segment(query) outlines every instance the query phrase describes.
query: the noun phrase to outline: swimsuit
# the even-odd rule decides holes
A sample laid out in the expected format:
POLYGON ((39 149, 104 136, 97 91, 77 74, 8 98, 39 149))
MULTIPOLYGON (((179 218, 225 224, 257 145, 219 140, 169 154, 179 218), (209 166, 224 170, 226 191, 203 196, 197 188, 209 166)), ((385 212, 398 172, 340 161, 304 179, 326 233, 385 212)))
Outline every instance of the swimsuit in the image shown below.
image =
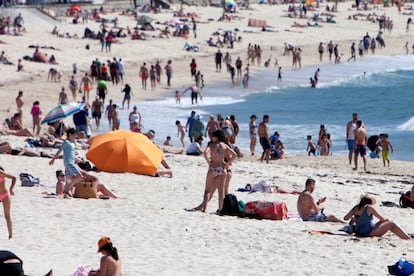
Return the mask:
POLYGON ((1 194, 0 195, 0 203, 2 201, 9 196, 9 192, 7 191, 1 194))
POLYGON ((209 172, 213 173, 213 174, 215 177, 226 174, 226 172, 224 168, 222 167, 218 167, 214 168, 209 168, 209 172))
POLYGON ((225 137, 231 137, 233 135, 232 130, 230 126, 224 126, 222 130, 223 130, 225 137))
POLYGON ((323 212, 323 210, 319 211, 321 212, 311 214, 307 216, 302 218, 303 221, 309 221, 322 222, 326 222, 327 218, 327 217, 323 212))
POLYGON ((390 152, 387 150, 382 150, 382 156, 383 160, 389 160, 388 153, 390 152))
POLYGON ((260 143, 262 146, 263 150, 266 150, 271 148, 271 147, 267 138, 265 137, 260 137, 260 143))
POLYGON ((367 212, 368 204, 364 209, 360 216, 355 216, 356 224, 356 229, 355 231, 357 236, 364 237, 368 237, 374 228, 375 226, 373 222, 373 216, 368 214, 367 212))
POLYGON ((366 145, 357 145, 356 150, 356 155, 360 154, 360 156, 365 156, 366 154, 366 145))

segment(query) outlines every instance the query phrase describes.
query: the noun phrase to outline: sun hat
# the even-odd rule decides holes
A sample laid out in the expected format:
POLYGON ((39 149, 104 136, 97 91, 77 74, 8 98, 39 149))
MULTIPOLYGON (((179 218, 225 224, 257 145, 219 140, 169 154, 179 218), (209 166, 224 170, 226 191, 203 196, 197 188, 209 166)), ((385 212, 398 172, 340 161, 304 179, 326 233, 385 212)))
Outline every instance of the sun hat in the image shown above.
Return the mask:
POLYGON ((362 194, 360 197, 360 199, 367 198, 365 199, 370 199, 372 203, 372 205, 375 205, 376 204, 376 200, 375 197, 371 196, 373 195, 367 194, 362 194))
POLYGON ((98 251, 96 252, 101 252, 102 250, 101 248, 107 244, 110 243, 112 243, 111 239, 108 237, 102 237, 98 242, 98 251))

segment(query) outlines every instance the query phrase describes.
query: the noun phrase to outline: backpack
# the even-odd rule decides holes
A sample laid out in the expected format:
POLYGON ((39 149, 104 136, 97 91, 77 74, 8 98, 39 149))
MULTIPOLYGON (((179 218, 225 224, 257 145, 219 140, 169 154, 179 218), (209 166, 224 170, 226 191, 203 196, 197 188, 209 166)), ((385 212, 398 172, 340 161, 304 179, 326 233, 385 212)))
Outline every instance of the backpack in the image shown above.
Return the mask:
POLYGON ((401 195, 399 202, 400 206, 403 208, 414 207, 410 197, 411 196, 411 192, 409 191, 401 195))
POLYGON ((240 216, 239 201, 238 203, 237 197, 233 194, 227 194, 224 199, 223 203, 223 207, 220 213, 222 214, 220 215, 239 216, 240 216))
POLYGON ((414 262, 410 261, 407 261, 403 259, 399 259, 394 265, 388 266, 388 271, 391 275, 402 276, 408 276, 414 273, 414 262))
POLYGON ((19 176, 21 182, 21 186, 29 187, 33 187, 35 185, 40 184, 40 181, 38 177, 35 177, 28 173, 20 173, 19 176))

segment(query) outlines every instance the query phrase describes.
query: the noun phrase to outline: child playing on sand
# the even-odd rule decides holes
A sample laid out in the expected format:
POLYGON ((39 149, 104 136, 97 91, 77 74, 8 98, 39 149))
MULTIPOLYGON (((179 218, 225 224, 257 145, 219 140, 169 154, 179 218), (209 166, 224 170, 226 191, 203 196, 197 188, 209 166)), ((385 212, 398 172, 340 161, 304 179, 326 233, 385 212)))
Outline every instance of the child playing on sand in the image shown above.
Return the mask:
POLYGON ((386 161, 388 165, 389 166, 390 166, 389 153, 390 149, 392 154, 393 152, 393 147, 389 139, 389 138, 388 134, 380 134, 380 142, 378 146, 380 146, 382 149, 382 155, 383 165, 386 166, 386 161))
POLYGON ((177 120, 175 124, 176 124, 177 128, 177 137, 179 137, 183 148, 185 147, 184 139, 185 135, 185 126, 182 125, 180 121, 177 120))
POLYGON ((14 194, 13 188, 14 188, 16 181, 16 177, 12 175, 5 173, 3 168, 1 166, 0 169, 0 200, 3 204, 4 215, 5 217, 9 235, 9 239, 11 239, 13 235, 12 234, 12 222, 10 214, 11 206, 11 198, 14 194), (8 178, 12 180, 11 186, 10 184, 9 191, 6 187, 6 179, 8 178))
POLYGON ((122 274, 121 260, 120 260, 118 255, 117 248, 113 246, 111 239, 108 237, 102 237, 98 242, 98 252, 103 254, 100 261, 100 268, 96 270, 89 271, 89 276, 106 275, 121 276, 122 274))
POLYGON ((312 137, 313 136, 309 135, 307 137, 308 142, 307 147, 306 151, 307 150, 309 157, 312 153, 315 157, 316 155, 316 146, 314 142, 312 141, 312 137))
POLYGON ((60 196, 63 195, 64 188, 65 184, 65 173, 61 170, 57 170, 56 173, 57 182, 56 185, 56 193, 55 191, 56 196, 60 196))

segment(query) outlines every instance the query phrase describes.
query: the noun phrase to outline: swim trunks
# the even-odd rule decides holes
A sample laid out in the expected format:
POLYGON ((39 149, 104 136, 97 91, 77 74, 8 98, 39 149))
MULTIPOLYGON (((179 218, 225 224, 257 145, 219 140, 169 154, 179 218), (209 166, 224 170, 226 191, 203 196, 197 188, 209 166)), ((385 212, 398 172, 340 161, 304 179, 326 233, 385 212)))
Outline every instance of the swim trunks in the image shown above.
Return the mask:
POLYGON ((75 176, 79 174, 80 174, 80 170, 73 164, 68 164, 65 168, 65 174, 68 176, 75 176))
POLYGON ((322 209, 320 212, 308 215, 308 216, 302 218, 303 221, 307 221, 322 222, 326 222, 327 220, 327 216, 323 213, 322 209))
POLYGON ((389 151, 387 150, 382 150, 382 159, 385 160, 389 160, 388 153, 389 155, 389 151))
POLYGON ((271 149, 271 146, 268 139, 265 137, 260 137, 260 143, 262 146, 263 150, 271 149))
POLYGON ((354 150, 355 148, 355 140, 351 139, 348 139, 348 150, 354 150))
POLYGON ((92 118, 96 118, 101 119, 101 117, 102 113, 100 112, 92 112, 92 118))
POLYGON ((357 145, 356 150, 356 155, 365 156, 366 154, 366 145, 357 145))

